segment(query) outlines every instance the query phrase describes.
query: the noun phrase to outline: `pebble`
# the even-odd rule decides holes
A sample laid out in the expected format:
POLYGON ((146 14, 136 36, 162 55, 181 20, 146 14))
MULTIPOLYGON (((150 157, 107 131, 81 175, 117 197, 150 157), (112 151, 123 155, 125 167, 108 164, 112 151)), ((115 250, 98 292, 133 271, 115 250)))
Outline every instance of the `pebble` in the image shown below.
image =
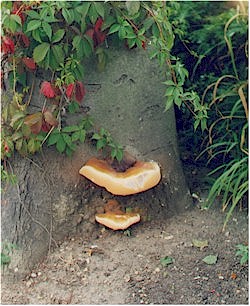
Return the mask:
POLYGON ((160 272, 160 268, 158 266, 154 271, 154 273, 159 273, 160 272))
POLYGON ((33 282, 30 280, 29 279, 26 283, 26 286, 29 287, 31 286, 33 282))
POLYGON ((123 279, 124 279, 125 282, 129 282, 131 279, 130 275, 126 274, 123 279))
POLYGON ((37 274, 33 272, 32 271, 31 276, 32 278, 36 278, 37 276, 37 274))
POLYGON ((224 277, 221 275, 220 275, 217 277, 221 280, 224 280, 224 277))

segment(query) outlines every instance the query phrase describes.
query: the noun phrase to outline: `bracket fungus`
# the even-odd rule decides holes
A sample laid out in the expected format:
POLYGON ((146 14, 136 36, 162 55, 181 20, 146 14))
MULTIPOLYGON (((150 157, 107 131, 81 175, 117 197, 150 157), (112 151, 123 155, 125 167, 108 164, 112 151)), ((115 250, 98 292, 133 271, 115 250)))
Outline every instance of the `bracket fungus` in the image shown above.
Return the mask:
POLYGON ((121 210, 121 206, 117 201, 113 199, 109 199, 107 203, 105 204, 104 209, 105 213, 95 215, 95 218, 97 222, 105 226, 114 230, 123 230, 140 221, 140 214, 136 213, 126 213, 121 210))
POLYGON ((124 196, 139 193, 147 190, 157 185, 161 178, 160 167, 156 162, 152 161, 147 162, 137 161, 130 167, 126 171, 122 172, 117 171, 109 165, 107 161, 95 158, 91 158, 79 171, 79 173, 98 185, 105 188, 114 195, 120 195, 124 196))
POLYGON ((106 226, 114 230, 123 230, 140 221, 140 215, 137 213, 121 213, 111 212, 107 212, 103 214, 97 214, 96 213, 95 218, 97 222, 106 226))

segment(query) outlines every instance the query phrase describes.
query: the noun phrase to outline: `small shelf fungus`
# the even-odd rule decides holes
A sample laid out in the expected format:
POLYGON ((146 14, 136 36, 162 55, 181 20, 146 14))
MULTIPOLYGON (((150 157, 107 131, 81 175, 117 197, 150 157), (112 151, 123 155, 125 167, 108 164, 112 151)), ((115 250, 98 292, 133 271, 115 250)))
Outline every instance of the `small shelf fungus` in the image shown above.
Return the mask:
POLYGON ((104 188, 114 195, 120 195, 124 196, 139 193, 147 190, 157 185, 161 178, 160 167, 156 162, 152 161, 147 162, 137 161, 130 167, 123 172, 119 172, 114 169, 108 162, 104 160, 100 160, 96 158, 92 158, 80 169, 79 173, 96 184, 104 188))
POLYGON ((111 212, 107 212, 103 214, 96 214, 95 217, 96 221, 101 224, 105 226, 114 230, 124 230, 131 226, 131 225, 136 223, 140 221, 140 215, 137 213, 121 213, 111 212))

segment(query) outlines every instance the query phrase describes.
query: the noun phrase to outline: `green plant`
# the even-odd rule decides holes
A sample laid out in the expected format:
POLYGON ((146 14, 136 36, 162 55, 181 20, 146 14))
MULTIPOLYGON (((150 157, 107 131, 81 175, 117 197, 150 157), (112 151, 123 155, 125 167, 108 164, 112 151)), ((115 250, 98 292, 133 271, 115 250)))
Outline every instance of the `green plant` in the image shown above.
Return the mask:
POLYGON ((121 146, 114 141, 110 133, 103 128, 101 128, 99 133, 94 133, 94 135, 92 137, 93 140, 96 140, 96 146, 97 150, 100 150, 104 148, 110 149, 111 152, 110 155, 112 159, 116 158, 119 161, 121 161, 123 157, 123 151, 121 146))
MULTIPOLYGON (((180 107, 181 103, 192 99, 197 107, 192 111, 197 114, 197 128, 201 121, 202 130, 205 126, 203 118, 206 114, 205 107, 200 106, 198 97, 193 91, 184 92, 183 87, 184 81, 188 76, 188 72, 178 59, 170 54, 174 41, 174 32, 178 32, 178 28, 173 28, 174 22, 170 22, 171 15, 177 10, 178 4, 174 3, 154 2, 94 2, 82 1, 66 2, 62 1, 40 2, 11 2, 6 1, 1 4, 3 14, 2 23, 2 41, 3 57, 2 62, 6 68, 2 74, 8 74, 9 83, 13 92, 13 101, 7 101, 3 107, 3 113, 7 113, 3 131, 3 149, 8 143, 10 148, 3 153, 3 158, 10 156, 14 149, 24 155, 37 152, 45 142, 50 145, 55 144, 59 152, 64 152, 71 154, 75 147, 74 140, 67 132, 61 130, 67 126, 62 126, 62 114, 65 110, 71 113, 77 111, 85 96, 84 77, 84 61, 92 55, 96 55, 98 68, 104 69, 107 58, 104 43, 108 41, 115 42, 119 45, 122 41, 130 48, 136 47, 146 49, 148 44, 152 45, 151 58, 157 57, 160 64, 166 68, 166 79, 170 80, 169 67, 173 78, 172 84, 165 82, 167 88, 166 93, 167 99, 166 110, 171 107, 174 103, 180 107), (35 113, 30 113, 29 105, 33 92, 33 83, 38 72, 47 70, 46 80, 42 82, 41 93, 45 100, 41 109, 35 113), (32 85, 27 81, 31 75, 33 79, 32 85), (12 108, 12 112, 8 111, 10 104, 14 104, 12 108)), ((122 159, 122 148, 113 141, 109 143, 107 135, 100 135, 102 140, 97 141, 97 145, 106 143, 111 149, 112 158, 122 159)))
POLYGON ((14 174, 10 173, 6 170, 5 170, 3 165, 1 165, 1 178, 4 183, 5 180, 5 182, 13 184, 13 185, 16 184, 17 180, 16 176, 14 174))
POLYGON ((241 244, 237 244, 239 245, 236 245, 237 250, 236 252, 236 256, 241 256, 240 263, 242 265, 243 265, 248 262, 248 254, 249 250, 248 245, 241 244))
POLYGON ((246 47, 248 43, 247 30, 248 30, 247 7, 241 3, 236 10, 233 6, 229 7, 222 1, 216 8, 208 2, 201 3, 181 3, 182 13, 178 12, 181 17, 178 22, 182 30, 178 31, 174 51, 184 60, 191 76, 185 81, 184 88, 196 91, 201 98, 196 105, 195 100, 189 99, 188 103, 192 113, 194 107, 201 112, 191 118, 182 105, 183 115, 189 121, 193 121, 195 131, 194 135, 192 125, 184 125, 183 133, 185 142, 190 142, 190 149, 197 155, 196 160, 202 161, 212 169, 208 174, 212 179, 212 183, 205 208, 209 208, 214 204, 216 197, 220 200, 223 210, 227 213, 223 228, 224 229, 236 206, 247 202, 248 182, 248 121, 247 88, 248 84, 247 75, 247 51, 246 47), (202 127, 202 134, 196 129, 199 120, 202 127), (187 36, 187 29, 191 30, 187 36), (197 152, 200 147, 201 153, 197 152), (188 135, 190 141, 186 140, 188 135))
POLYGON ((1 249, 1 266, 5 266, 9 264, 10 264, 11 260, 11 255, 14 249, 18 248, 17 247, 15 244, 4 242, 1 249))

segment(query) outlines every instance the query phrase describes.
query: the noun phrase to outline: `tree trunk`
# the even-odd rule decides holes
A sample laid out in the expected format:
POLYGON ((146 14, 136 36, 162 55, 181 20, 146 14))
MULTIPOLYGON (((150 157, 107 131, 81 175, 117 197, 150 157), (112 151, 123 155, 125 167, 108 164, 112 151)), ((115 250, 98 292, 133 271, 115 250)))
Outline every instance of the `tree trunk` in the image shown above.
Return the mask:
MULTIPOLYGON (((101 208, 107 199, 115 198, 125 207, 137 207, 153 220, 161 218, 163 222, 174 213, 181 211, 188 207, 192 201, 185 181, 179 157, 174 113, 173 109, 164 113, 164 87, 162 83, 163 79, 157 63, 149 59, 148 53, 142 50, 115 50, 111 49, 107 66, 103 72, 98 72, 93 65, 93 60, 88 62, 85 71, 85 84, 87 92, 80 113, 66 117, 67 124, 74 124, 82 117, 87 108, 97 126, 103 127, 110 132, 114 139, 130 153, 140 160, 154 160, 160 164, 162 175, 161 182, 155 187, 145 192, 131 196, 114 196, 102 188, 95 185, 83 177, 79 175, 78 171, 87 160, 94 155, 101 157, 101 152, 97 153, 91 141, 87 141, 77 149, 72 158, 67 157, 58 153, 53 149, 44 148, 43 152, 29 158, 22 158, 16 154, 11 161, 11 166, 18 179, 17 185, 10 185, 2 187, 2 241, 17 245, 13 252, 9 266, 4 271, 6 276, 23 277, 33 266, 47 255, 48 250, 64 237, 79 233, 88 237, 95 234, 97 227, 94 216, 97 210, 101 208)), ((40 104, 38 91, 36 97, 32 102, 33 106, 40 104)))

